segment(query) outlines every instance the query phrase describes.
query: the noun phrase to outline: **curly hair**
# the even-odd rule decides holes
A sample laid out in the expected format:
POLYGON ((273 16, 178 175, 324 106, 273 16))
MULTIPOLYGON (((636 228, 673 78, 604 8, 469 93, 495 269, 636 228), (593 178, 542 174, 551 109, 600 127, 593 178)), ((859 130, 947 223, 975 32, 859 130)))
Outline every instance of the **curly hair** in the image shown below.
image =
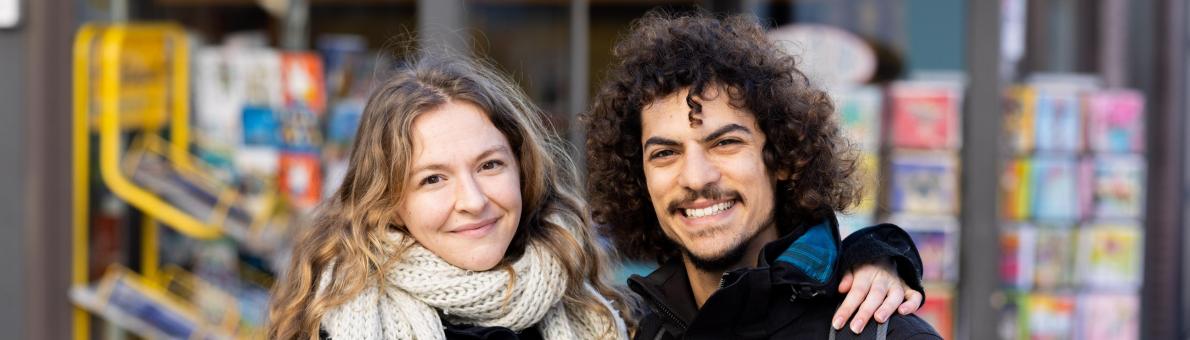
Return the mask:
POLYGON ((823 220, 834 210, 845 210, 859 201, 861 188, 856 178, 857 158, 854 147, 842 134, 835 117, 833 104, 826 93, 811 86, 806 76, 796 68, 796 60, 766 38, 763 28, 752 18, 743 16, 715 17, 702 12, 678 15, 661 12, 651 12, 634 23, 629 33, 618 41, 613 51, 615 62, 605 76, 604 84, 595 99, 592 110, 583 117, 589 130, 587 139, 588 189, 593 219, 625 258, 663 262, 680 255, 678 249, 663 233, 651 204, 644 177, 641 142, 641 111, 644 106, 687 88, 691 125, 697 125, 701 106, 697 102, 709 87, 727 88, 731 105, 752 112, 767 140, 763 148, 764 163, 770 172, 782 175, 775 189, 775 220, 782 236, 792 232, 799 222, 823 220))

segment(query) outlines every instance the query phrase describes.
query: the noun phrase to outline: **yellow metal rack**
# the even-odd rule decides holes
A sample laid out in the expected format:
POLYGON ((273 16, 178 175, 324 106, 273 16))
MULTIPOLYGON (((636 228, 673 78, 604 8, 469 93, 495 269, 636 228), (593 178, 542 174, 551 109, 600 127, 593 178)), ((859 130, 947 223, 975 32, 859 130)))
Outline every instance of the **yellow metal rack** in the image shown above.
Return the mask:
MULTIPOLYGON (((167 296, 163 286, 182 275, 178 269, 159 275, 157 222, 188 237, 199 239, 216 239, 229 233, 222 226, 239 198, 238 192, 213 180, 200 170, 201 166, 189 153, 190 137, 189 114, 189 46, 185 31, 177 25, 165 23, 117 25, 88 24, 79 29, 74 46, 73 85, 74 114, 73 131, 73 249, 72 292, 92 286, 88 275, 90 198, 92 154, 98 153, 98 169, 101 181, 116 196, 145 215, 140 252, 142 266, 140 275, 121 269, 110 269, 103 280, 110 289, 110 276, 131 277, 136 287, 159 290, 146 295, 167 296), (207 216, 199 217, 174 205, 154 191, 140 185, 130 177, 127 163, 139 162, 147 151, 163 156, 172 171, 208 184, 205 189, 211 190, 218 201, 207 216), (130 132, 138 135, 132 147, 141 153, 128 152, 134 157, 126 157, 123 135, 130 132), (166 127, 169 139, 165 142, 160 136, 166 127), (98 142, 94 150, 91 141, 96 134, 98 142)), ((74 339, 90 339, 90 316, 86 307, 95 308, 77 300, 73 317, 74 339)), ((267 219, 263 213, 253 217, 249 234, 258 232, 267 219)), ((93 285, 102 289, 105 283, 93 285)), ((230 330, 224 325, 218 329, 230 330)))

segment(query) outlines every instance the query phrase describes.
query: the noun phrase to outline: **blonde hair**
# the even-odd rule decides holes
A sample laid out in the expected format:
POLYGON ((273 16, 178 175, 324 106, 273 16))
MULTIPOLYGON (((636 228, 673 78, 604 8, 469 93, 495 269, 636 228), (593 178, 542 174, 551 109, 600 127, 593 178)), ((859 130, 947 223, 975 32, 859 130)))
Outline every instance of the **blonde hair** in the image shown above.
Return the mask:
POLYGON ((528 241, 541 245, 561 261, 568 275, 567 292, 562 299, 566 308, 590 308, 605 314, 608 321, 621 316, 629 322, 631 311, 623 293, 609 285, 609 257, 595 236, 573 163, 565 151, 564 142, 544 125, 541 112, 513 82, 496 72, 486 63, 442 56, 428 55, 407 63, 373 92, 366 106, 352 147, 347 174, 338 191, 320 206, 315 222, 296 240, 289 268, 273 288, 269 312, 268 338, 272 339, 317 338, 321 319, 331 309, 359 294, 369 283, 382 284, 386 270, 405 245, 390 244, 384 233, 394 230, 407 233, 394 223, 396 208, 400 201, 412 157, 412 126, 414 118, 451 100, 463 100, 480 107, 508 140, 519 163, 524 211, 516 233, 503 260, 495 269, 509 270, 509 264, 522 254, 528 241), (589 290, 584 288, 587 283, 614 304, 620 315, 605 308, 589 290), (318 288, 320 275, 333 262, 332 279, 325 288, 318 288))

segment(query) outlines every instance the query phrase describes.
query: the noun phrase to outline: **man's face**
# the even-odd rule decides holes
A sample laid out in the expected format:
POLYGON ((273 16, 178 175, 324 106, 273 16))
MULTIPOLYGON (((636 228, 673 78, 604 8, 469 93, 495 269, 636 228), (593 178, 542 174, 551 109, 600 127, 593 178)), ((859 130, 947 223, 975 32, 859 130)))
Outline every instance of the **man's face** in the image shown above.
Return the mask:
POLYGON ((729 95, 719 87, 706 90, 706 98, 702 98, 701 123, 693 126, 688 116, 690 109, 685 100, 689 89, 684 89, 646 105, 641 112, 643 167, 650 198, 664 233, 682 249, 687 258, 696 266, 706 270, 724 270, 740 261, 756 235, 772 225, 775 179, 763 161, 763 148, 766 140, 752 113, 729 105, 729 95))

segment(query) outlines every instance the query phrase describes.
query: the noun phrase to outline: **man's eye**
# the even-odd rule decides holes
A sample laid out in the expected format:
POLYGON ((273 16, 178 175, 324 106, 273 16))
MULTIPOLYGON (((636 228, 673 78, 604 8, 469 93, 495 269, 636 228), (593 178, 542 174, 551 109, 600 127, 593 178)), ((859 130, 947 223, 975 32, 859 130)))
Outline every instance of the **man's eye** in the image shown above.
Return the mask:
POLYGON ((491 170, 499 168, 504 166, 506 164, 502 161, 498 160, 492 160, 482 163, 480 169, 482 170, 491 170))
POLYGON ((675 155, 676 153, 671 150, 661 150, 655 152, 651 154, 649 158, 651 159, 655 159, 669 157, 675 155))
POLYGON ((716 142, 715 146, 724 146, 737 144, 741 143, 741 141, 734 139, 726 139, 716 142))
POLYGON ((432 175, 423 179, 419 184, 422 185, 436 184, 443 180, 442 176, 438 175, 432 175))

